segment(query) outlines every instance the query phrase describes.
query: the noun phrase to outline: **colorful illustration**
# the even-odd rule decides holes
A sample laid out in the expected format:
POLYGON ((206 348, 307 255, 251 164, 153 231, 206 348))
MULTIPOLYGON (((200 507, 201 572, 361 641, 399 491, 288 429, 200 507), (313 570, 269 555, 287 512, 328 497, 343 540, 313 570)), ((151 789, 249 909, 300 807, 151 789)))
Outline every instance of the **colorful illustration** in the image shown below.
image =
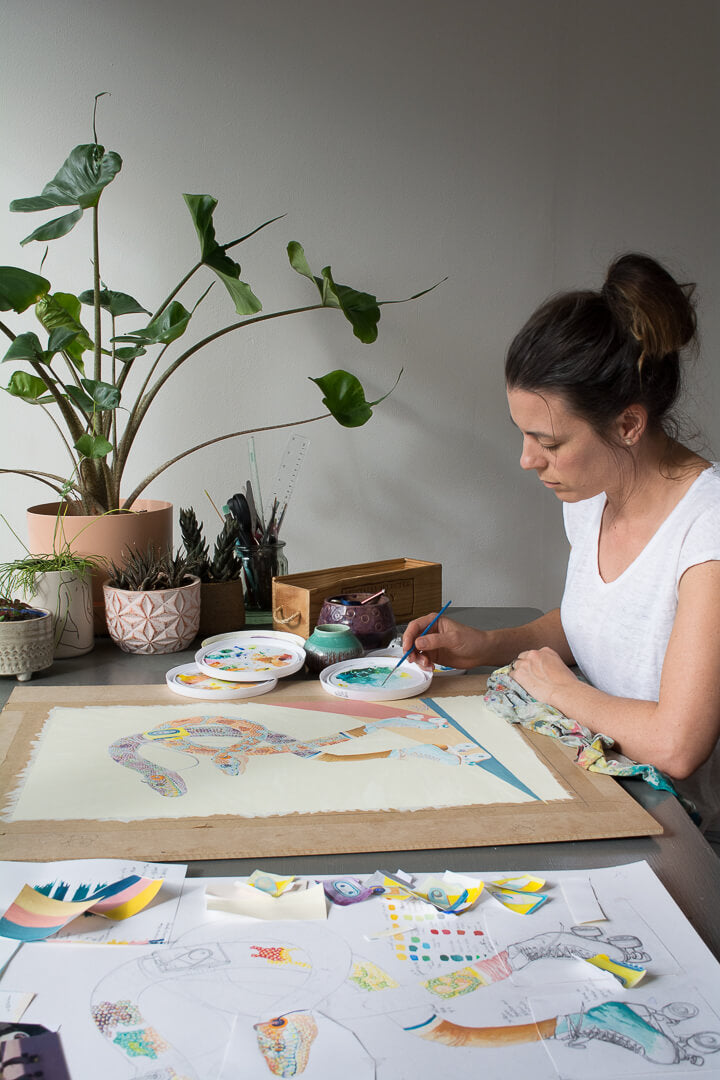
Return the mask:
MULTIPOLYGON (((389 966, 355 954, 348 939, 306 923, 262 928, 228 923, 196 928, 171 948, 133 958, 103 978, 92 995, 92 1016, 97 1029, 129 1063, 140 1057, 151 1059, 156 1071, 142 1076, 230 1079, 240 1060, 248 1077, 326 1075, 327 1062, 355 1080, 373 1079, 381 1053, 386 1075, 449 1076, 461 1065, 492 1077, 529 1073, 535 1077, 625 1075, 665 1074, 668 1067, 701 1069, 720 1048, 720 1018, 699 992, 683 985, 682 996, 673 996, 674 983, 662 986, 660 973, 644 1000, 637 989, 621 999, 576 979, 577 968, 563 967, 596 946, 603 933, 585 936, 586 927, 540 933, 502 945, 498 953, 485 941, 486 961, 457 967, 448 956, 444 974, 423 980, 416 968, 397 978, 389 966), (542 960, 557 965, 557 973, 538 977, 538 990, 572 972, 565 998, 574 1007, 553 1007, 553 993, 547 994, 537 1016, 518 987, 501 1012, 484 1007, 503 982, 512 995, 512 972, 542 960), (418 1049, 418 1039, 438 1045, 428 1056, 418 1049), (501 1056, 488 1059, 479 1052, 495 1048, 501 1056), (547 1049, 556 1071, 548 1073, 549 1061, 539 1047, 547 1049), (193 1022, 203 1015, 203 1038, 193 1022)), ((615 957, 646 955, 642 941, 615 922, 604 944, 615 957)), ((446 916, 443 922, 463 923, 463 917, 446 916)), ((365 905, 342 914, 368 911, 365 905)), ((375 941, 380 954, 389 945, 375 941)))
POLYGON ((275 1076, 292 1077, 305 1071, 308 1063, 311 1046, 318 1033, 317 1023, 310 1012, 297 1012, 277 1017, 267 1022, 254 1025, 259 1047, 269 1069, 275 1076))
POLYGON ((197 757, 209 757, 213 765, 226 775, 236 776, 244 773, 251 757, 278 754, 287 754, 329 763, 345 763, 387 758, 397 760, 422 759, 456 767, 477 764, 488 757, 488 753, 474 744, 462 742, 443 720, 419 714, 371 721, 357 728, 305 741, 271 729, 255 721, 222 717, 190 717, 179 724, 169 721, 149 731, 124 736, 110 745, 108 753, 113 760, 126 768, 136 771, 151 789, 163 797, 179 797, 187 793, 187 784, 178 772, 154 763, 139 752, 155 743, 197 757), (324 752, 324 748, 357 739, 384 728, 401 733, 418 740, 418 745, 358 754, 335 754, 324 752), (207 736, 212 739, 224 736, 233 740, 221 749, 215 744, 206 745, 196 741, 207 736))

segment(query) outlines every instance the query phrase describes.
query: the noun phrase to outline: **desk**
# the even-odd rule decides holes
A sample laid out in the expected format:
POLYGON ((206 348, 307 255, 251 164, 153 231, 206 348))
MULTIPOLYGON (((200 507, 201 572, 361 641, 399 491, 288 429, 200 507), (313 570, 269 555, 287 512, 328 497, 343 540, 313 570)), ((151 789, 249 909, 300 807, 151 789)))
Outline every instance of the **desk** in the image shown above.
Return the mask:
MULTIPOLYGON (((189 863, 189 877, 248 875, 260 865, 268 871, 305 875, 355 872, 368 874, 379 868, 394 870, 399 867, 414 872, 444 871, 525 870, 544 871, 582 869, 646 860, 716 956, 720 959, 720 924, 715 915, 720 899, 720 861, 677 801, 666 793, 656 791, 640 780, 622 781, 624 786, 665 828, 664 836, 475 848, 459 848, 401 852, 303 856, 264 859, 206 860, 189 863)), ((56 661, 53 667, 32 677, 38 685, 129 685, 162 682, 169 667, 193 661, 194 648, 177 654, 139 657, 123 653, 108 639, 99 639, 93 652, 72 660, 56 661)), ((541 614, 530 608, 453 608, 453 616, 466 624, 488 629, 521 624, 541 614)), ((17 680, 4 676, 0 680, 0 707, 6 702, 17 680)))

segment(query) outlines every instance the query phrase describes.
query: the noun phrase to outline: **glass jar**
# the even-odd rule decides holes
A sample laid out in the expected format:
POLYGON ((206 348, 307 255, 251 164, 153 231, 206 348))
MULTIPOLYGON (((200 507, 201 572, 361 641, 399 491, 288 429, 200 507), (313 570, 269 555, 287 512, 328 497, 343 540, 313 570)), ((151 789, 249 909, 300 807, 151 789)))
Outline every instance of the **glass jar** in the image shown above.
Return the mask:
POLYGON ((272 577, 284 575, 288 573, 288 562, 284 553, 285 541, 277 541, 272 543, 259 544, 249 549, 238 546, 238 552, 243 568, 244 595, 247 625, 257 625, 272 624, 272 577))

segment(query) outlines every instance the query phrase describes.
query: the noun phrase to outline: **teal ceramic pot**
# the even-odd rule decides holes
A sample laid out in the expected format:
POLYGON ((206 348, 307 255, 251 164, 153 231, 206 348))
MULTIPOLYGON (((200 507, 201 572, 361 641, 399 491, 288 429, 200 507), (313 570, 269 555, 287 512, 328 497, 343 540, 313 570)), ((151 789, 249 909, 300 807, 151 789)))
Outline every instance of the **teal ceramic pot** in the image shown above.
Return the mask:
POLYGON ((356 659, 364 654, 363 646, 353 632, 346 625, 328 625, 318 624, 305 643, 306 661, 306 669, 312 674, 317 675, 327 667, 343 660, 356 659))

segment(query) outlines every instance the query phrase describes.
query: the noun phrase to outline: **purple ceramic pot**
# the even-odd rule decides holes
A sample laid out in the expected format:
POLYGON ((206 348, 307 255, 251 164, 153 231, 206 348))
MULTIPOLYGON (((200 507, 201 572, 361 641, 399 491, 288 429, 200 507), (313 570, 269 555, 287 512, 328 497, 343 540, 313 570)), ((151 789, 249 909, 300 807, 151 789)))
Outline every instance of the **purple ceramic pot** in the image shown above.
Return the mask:
POLYGON ((318 617, 318 624, 342 624, 348 626, 366 650, 381 648, 389 644, 396 632, 395 620, 390 601, 385 594, 365 604, 360 602, 374 594, 366 593, 351 593, 329 598, 324 601, 318 617))

